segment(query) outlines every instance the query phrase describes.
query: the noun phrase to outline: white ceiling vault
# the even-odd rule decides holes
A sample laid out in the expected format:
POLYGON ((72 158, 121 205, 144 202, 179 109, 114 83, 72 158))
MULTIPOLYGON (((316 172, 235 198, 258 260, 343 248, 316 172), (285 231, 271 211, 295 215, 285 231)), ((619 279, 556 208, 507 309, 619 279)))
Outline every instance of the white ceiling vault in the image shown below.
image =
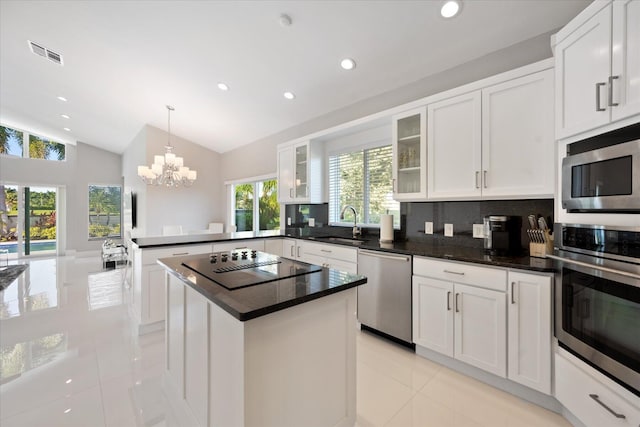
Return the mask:
POLYGON ((65 141, 80 141, 120 154, 145 124, 167 130, 167 103, 175 107, 171 120, 172 133, 218 152, 225 152, 373 96, 381 94, 564 25, 590 2, 582 0, 464 0, 461 15, 449 20, 440 17, 440 1, 94 1, 22 1, 0 0, 0 121, 65 141), (30 52, 28 39, 62 55, 63 67, 30 52), (347 56, 358 63, 353 71, 344 71, 338 64, 347 56), (291 26, 282 26, 278 19, 283 12, 292 18, 291 26), (217 88, 217 82, 225 82, 231 90, 224 92, 217 88), (284 99, 284 91, 295 92, 295 100, 284 99), (56 96, 65 96, 69 102, 60 102, 56 96))

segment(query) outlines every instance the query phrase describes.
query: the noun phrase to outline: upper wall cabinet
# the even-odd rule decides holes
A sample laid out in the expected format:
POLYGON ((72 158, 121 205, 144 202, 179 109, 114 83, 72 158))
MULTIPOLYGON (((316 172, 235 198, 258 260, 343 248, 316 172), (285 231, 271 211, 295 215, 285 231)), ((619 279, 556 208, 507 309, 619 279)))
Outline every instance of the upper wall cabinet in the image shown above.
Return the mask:
POLYGON ((392 140, 393 148, 393 168, 392 166, 394 199, 399 201, 422 200, 426 199, 426 110, 424 107, 393 116, 393 136, 392 140))
POLYGON ((552 197, 554 192, 553 87, 553 71, 548 69, 428 105, 427 111, 428 121, 428 154, 428 200, 450 200, 492 198, 552 197))
POLYGON ((322 173, 323 165, 323 152, 321 144, 310 141, 306 141, 292 145, 282 145, 278 147, 278 199, 280 203, 323 203, 324 181, 322 173))
POLYGON ((596 1, 557 34, 555 48, 556 98, 556 139, 561 139, 603 127, 618 122, 620 127, 629 123, 620 121, 640 114, 640 28, 640 0, 596 1))

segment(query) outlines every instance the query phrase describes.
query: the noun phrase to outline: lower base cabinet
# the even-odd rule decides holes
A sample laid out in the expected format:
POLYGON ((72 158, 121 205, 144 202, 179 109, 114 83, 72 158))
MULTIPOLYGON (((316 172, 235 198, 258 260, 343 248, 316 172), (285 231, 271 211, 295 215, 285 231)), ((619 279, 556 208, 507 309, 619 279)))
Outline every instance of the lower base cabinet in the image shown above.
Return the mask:
POLYGON ((587 427, 636 427, 640 425, 640 398, 634 395, 570 354, 559 348, 555 356, 555 364, 556 372, 555 377, 556 391, 555 395, 559 402, 587 427))
POLYGON ((551 299, 552 275, 531 273, 416 257, 414 257, 413 296, 413 342, 417 345, 440 353, 504 378, 511 380, 548 395, 551 395, 552 355, 552 322, 551 299))

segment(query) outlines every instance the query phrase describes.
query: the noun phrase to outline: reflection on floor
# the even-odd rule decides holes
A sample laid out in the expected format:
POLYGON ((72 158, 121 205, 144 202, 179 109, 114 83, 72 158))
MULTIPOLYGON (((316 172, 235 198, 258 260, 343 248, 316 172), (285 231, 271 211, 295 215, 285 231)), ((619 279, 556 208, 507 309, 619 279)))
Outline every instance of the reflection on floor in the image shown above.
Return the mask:
MULTIPOLYGON (((164 333, 158 332, 139 337, 132 334, 127 308, 128 289, 122 286, 124 269, 102 271, 100 258, 63 258, 31 259, 27 276, 0 293, 0 423, 3 427, 22 426, 179 426, 181 417, 172 412, 162 389, 164 333)), ((358 334, 358 426, 492 426, 571 426, 559 416, 417 356, 411 352, 365 333, 358 334)))

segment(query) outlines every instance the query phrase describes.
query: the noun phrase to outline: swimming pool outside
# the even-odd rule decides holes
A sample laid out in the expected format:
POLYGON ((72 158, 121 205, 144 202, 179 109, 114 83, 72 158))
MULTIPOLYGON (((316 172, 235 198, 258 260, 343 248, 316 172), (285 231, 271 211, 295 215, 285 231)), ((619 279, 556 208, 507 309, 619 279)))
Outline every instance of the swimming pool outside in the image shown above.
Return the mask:
MULTIPOLYGON (((46 251, 54 251, 56 248, 56 240, 41 240, 37 241, 31 241, 30 244, 31 252, 46 251)), ((15 242, 0 242, 0 249, 7 249, 11 255, 11 253, 17 253, 18 244, 15 242)))

